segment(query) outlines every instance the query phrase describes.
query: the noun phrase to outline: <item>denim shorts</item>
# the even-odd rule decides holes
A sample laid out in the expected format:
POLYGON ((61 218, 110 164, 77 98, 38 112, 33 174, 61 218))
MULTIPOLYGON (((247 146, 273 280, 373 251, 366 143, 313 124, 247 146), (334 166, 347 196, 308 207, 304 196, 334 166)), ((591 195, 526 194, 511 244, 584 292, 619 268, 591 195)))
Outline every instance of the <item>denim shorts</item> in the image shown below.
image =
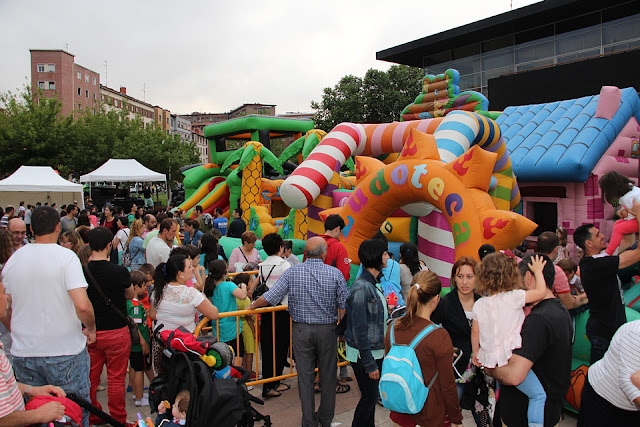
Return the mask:
MULTIPOLYGON (((86 346, 78 355, 39 357, 20 357, 14 356, 13 361, 13 367, 15 375, 18 381, 33 386, 41 386, 50 384, 61 387, 67 393, 74 393, 90 401, 90 383, 89 376, 90 360, 86 346)), ((88 427, 88 413, 83 410, 83 427, 88 427)))

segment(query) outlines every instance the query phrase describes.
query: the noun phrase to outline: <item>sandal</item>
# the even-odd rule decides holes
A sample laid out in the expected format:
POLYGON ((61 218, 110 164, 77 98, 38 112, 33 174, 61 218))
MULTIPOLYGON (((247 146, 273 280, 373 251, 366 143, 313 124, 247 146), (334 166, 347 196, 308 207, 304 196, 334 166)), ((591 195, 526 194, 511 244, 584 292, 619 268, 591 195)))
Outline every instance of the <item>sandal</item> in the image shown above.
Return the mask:
POLYGON ((336 394, 340 394, 349 392, 350 390, 350 385, 346 384, 338 384, 336 387, 336 394))
POLYGON ((321 392, 320 382, 319 384, 319 382, 315 382, 314 385, 314 392, 317 393, 321 392))
POLYGON ((265 395, 263 392, 262 396, 263 398, 267 398, 278 397, 282 394, 276 390, 272 389, 270 389, 265 395))
POLYGON ((292 387, 288 384, 280 384, 280 386, 275 390, 280 393, 288 390, 292 387))

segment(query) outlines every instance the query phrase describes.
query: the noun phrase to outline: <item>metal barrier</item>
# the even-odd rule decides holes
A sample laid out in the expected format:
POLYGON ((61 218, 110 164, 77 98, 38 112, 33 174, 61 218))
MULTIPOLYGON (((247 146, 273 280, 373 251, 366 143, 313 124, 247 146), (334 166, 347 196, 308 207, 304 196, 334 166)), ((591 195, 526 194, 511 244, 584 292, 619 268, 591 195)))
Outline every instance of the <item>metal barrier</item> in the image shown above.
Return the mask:
MULTIPOLYGON (((287 310, 288 306, 284 305, 280 305, 249 310, 242 310, 220 313, 216 323, 216 336, 219 336, 219 324, 218 319, 232 317, 236 318, 236 347, 240 349, 239 342, 240 337, 238 331, 242 331, 240 316, 249 316, 280 311, 287 310)), ((297 376, 297 372, 293 372, 293 359, 289 367, 289 373, 274 377, 258 379, 245 383, 248 385, 254 385, 277 381, 297 376)), ((260 322, 258 319, 255 326, 256 333, 254 337, 255 348, 254 359, 255 368, 254 370, 258 375, 260 366, 259 347, 259 338, 260 322)), ((276 350, 275 343, 275 316, 271 316, 272 328, 272 348, 273 372, 277 371, 275 366, 276 362, 275 352, 276 350)), ((210 319, 205 318, 198 323, 194 332, 196 336, 200 335, 202 331, 210 331, 214 328, 211 326, 206 326, 210 319)), ((289 325, 289 354, 293 355, 292 346, 292 322, 290 318, 289 325)), ((342 366, 350 364, 346 362, 340 362, 335 366, 342 366)), ((240 356, 236 355, 236 365, 240 356)), ((261 340, 265 337, 260 337, 261 340)))

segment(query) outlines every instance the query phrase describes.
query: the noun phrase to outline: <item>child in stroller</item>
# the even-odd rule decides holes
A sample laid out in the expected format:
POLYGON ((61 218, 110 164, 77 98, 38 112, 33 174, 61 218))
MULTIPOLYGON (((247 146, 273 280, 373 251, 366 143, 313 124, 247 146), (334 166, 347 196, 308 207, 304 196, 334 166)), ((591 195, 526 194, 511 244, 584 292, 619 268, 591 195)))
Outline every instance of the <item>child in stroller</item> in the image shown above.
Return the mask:
POLYGON ((158 406, 158 416, 155 423, 157 427, 163 426, 166 427, 178 427, 186 424, 186 416, 190 399, 190 394, 188 390, 181 390, 177 395, 174 403, 171 407, 168 401, 161 402, 158 406), (171 420, 168 413, 166 412, 170 406, 172 410, 173 420, 171 420))
POLYGON ((271 426, 270 417, 262 415, 252 408, 251 402, 263 404, 261 400, 256 398, 249 393, 245 384, 251 373, 239 367, 232 367, 243 376, 239 378, 214 378, 214 371, 226 368, 234 358, 229 346, 218 342, 211 344, 211 336, 194 338, 192 334, 178 329, 169 333, 165 330, 158 339, 163 339, 166 345, 168 356, 166 373, 154 379, 149 388, 152 409, 157 409, 162 401, 177 402, 179 394, 186 390, 189 397, 184 417, 190 427, 202 427, 214 425, 218 427, 253 426, 255 421, 264 421, 264 426, 271 426))

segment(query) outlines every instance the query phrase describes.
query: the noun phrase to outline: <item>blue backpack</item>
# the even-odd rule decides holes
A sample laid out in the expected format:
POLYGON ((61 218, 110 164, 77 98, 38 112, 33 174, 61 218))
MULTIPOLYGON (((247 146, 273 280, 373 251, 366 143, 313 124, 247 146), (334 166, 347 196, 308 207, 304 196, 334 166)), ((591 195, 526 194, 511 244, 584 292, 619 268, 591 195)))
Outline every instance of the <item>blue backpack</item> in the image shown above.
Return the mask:
POLYGON ((415 353, 415 349, 423 339, 441 326, 433 324, 426 327, 413 339, 409 345, 399 344, 395 342, 394 334, 395 320, 390 333, 391 349, 385 357, 383 362, 381 375, 379 383, 379 390, 383 406, 388 409, 400 413, 415 414, 421 411, 426 401, 430 389, 438 375, 437 371, 427 386, 425 384, 418 359, 415 353))

